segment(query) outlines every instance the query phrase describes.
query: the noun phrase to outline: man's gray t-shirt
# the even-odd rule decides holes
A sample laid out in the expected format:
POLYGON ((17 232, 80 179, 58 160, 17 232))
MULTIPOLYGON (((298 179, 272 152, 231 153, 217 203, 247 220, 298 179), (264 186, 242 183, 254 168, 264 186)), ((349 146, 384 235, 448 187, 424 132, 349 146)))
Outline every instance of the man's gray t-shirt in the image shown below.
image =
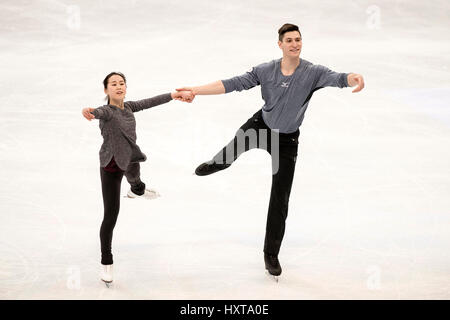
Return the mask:
POLYGON ((292 75, 288 76, 283 75, 281 71, 281 59, 277 59, 257 66, 245 74, 222 81, 226 93, 237 91, 247 90, 261 84, 262 99, 266 102, 262 108, 262 113, 264 121, 269 128, 273 129, 277 129, 282 133, 291 133, 296 131, 300 126, 303 120, 310 98, 315 91, 321 88, 330 86, 339 88, 348 87, 347 78, 348 73, 338 73, 333 71, 322 65, 315 65, 305 59, 300 59, 300 64, 292 75))
POLYGON ((159 105, 166 103, 172 100, 170 92, 150 98, 136 101, 128 101, 124 102, 124 110, 112 105, 106 105, 95 109, 92 113, 96 119, 100 119, 99 126, 104 140, 99 153, 101 167, 107 166, 113 157, 119 168, 126 171, 130 162, 141 162, 146 160, 145 154, 141 152, 140 148, 136 143, 136 121, 133 113, 159 105))

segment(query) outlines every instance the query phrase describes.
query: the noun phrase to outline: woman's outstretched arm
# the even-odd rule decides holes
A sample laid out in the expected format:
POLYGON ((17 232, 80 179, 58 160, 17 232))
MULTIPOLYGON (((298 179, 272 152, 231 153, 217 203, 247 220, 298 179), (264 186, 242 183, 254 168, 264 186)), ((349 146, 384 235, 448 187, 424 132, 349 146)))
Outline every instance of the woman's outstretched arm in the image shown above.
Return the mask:
POLYGON ((92 112, 96 109, 92 108, 83 108, 82 110, 82 114, 86 119, 90 121, 96 118, 95 117, 91 112, 92 112))
POLYGON ((190 102, 194 99, 194 95, 190 92, 173 92, 171 93, 163 94, 155 96, 151 98, 135 101, 129 101, 127 102, 133 112, 136 112, 151 108, 159 105, 167 103, 173 99, 182 101, 186 102, 190 102))
POLYGON ((86 119, 90 121, 94 119, 99 119, 108 120, 112 117, 112 113, 108 106, 102 106, 104 107, 94 108, 86 108, 82 109, 82 114, 86 119))

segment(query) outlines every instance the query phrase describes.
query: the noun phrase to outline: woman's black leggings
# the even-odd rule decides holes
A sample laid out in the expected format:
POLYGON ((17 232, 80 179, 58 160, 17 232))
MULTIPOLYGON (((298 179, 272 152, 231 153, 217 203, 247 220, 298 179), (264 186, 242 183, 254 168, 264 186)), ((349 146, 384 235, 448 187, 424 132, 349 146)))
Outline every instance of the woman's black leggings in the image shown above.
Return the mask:
POLYGON ((105 265, 113 264, 113 257, 111 249, 113 230, 115 226, 119 212, 120 206, 120 195, 121 183, 124 173, 123 171, 115 172, 109 172, 104 170, 104 168, 100 168, 101 181, 104 207, 104 218, 100 230, 101 252, 102 256, 101 259, 101 263, 105 265))

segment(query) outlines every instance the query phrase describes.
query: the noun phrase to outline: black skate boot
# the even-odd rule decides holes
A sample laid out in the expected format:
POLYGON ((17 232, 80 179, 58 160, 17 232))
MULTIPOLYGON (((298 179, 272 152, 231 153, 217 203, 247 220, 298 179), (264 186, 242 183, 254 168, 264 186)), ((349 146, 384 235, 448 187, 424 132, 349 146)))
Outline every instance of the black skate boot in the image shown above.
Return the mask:
POLYGON ((198 166, 195 171, 195 174, 199 176, 203 176, 212 174, 218 171, 223 170, 229 167, 231 165, 229 164, 218 164, 214 162, 214 160, 208 162, 206 162, 198 166))
POLYGON ((278 281, 278 276, 282 273, 282 269, 281 267, 277 256, 268 254, 265 253, 264 255, 265 267, 269 274, 275 277, 275 280, 278 281))

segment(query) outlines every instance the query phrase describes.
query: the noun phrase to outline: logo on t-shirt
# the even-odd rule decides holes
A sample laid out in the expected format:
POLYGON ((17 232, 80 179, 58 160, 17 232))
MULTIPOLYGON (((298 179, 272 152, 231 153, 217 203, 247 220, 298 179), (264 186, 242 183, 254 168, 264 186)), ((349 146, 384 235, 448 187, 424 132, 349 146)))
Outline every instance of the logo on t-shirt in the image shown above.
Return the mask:
POLYGON ((281 87, 289 88, 287 87, 289 87, 289 83, 283 82, 282 81, 281 87))

